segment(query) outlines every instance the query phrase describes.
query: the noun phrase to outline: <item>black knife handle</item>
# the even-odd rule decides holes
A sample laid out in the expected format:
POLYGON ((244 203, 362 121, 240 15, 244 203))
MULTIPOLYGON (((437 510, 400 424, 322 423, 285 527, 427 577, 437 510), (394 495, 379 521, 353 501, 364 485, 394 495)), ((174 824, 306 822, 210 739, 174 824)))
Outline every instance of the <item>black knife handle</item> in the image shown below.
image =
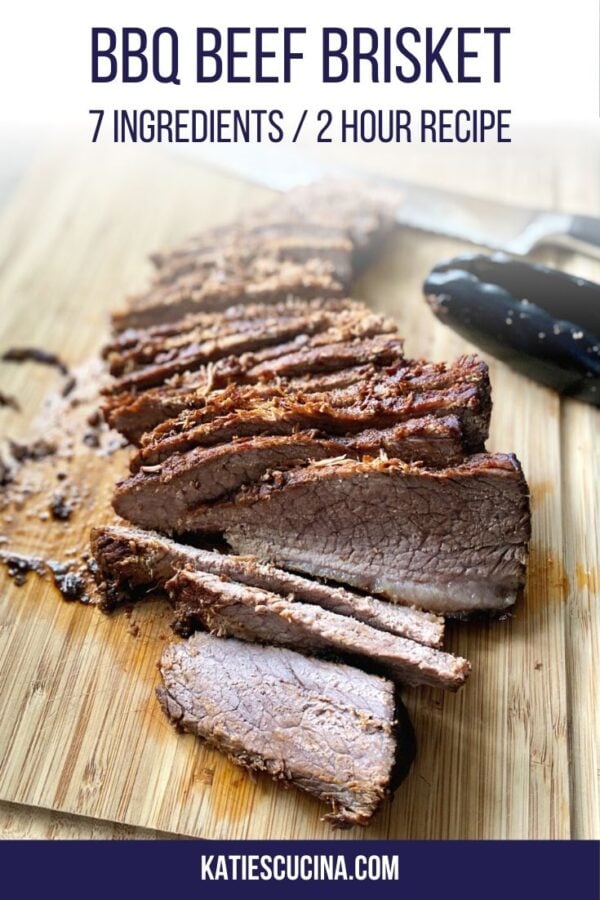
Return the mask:
POLYGON ((589 216, 575 215, 572 219, 568 232, 570 237, 600 248, 600 218, 593 217, 589 216))

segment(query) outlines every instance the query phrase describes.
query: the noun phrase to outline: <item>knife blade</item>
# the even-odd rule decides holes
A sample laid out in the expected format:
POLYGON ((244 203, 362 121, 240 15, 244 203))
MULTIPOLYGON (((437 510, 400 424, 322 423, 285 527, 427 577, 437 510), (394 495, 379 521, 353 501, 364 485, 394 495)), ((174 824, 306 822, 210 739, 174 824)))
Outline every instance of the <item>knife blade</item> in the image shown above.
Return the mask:
POLYGON ((377 185, 387 185, 402 192, 403 201, 396 213, 396 220, 401 226, 446 236, 494 250, 500 250, 518 256, 526 256, 536 247, 543 245, 559 246, 600 259, 600 218, 548 210, 537 210, 480 198, 367 172, 351 167, 323 162, 287 148, 234 144, 208 144, 200 146, 177 145, 177 152, 191 159, 247 181, 278 191, 286 191, 326 177, 370 181, 377 185))

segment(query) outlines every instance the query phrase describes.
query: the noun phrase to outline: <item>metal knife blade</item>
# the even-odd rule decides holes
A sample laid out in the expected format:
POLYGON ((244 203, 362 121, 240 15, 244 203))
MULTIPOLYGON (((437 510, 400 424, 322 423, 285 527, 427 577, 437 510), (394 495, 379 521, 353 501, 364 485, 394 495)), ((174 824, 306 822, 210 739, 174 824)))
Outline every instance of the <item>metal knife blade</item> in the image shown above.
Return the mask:
POLYGON ((454 238, 484 247, 523 257, 542 244, 566 247, 589 256, 600 257, 600 218, 590 217, 548 210, 535 210, 412 183, 336 164, 330 164, 282 147, 233 144, 208 144, 204 145, 177 145, 177 152, 196 162, 211 166, 224 172, 278 191, 285 191, 325 177, 368 180, 378 185, 387 184, 403 194, 403 202, 396 214, 398 225, 454 238))

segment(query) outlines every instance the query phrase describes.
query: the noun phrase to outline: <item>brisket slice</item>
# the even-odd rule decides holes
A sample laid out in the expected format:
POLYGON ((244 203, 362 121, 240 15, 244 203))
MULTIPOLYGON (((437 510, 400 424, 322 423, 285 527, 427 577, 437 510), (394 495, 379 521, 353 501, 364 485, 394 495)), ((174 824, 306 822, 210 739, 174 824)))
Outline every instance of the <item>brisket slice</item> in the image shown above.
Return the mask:
MULTIPOLYGON (((164 422, 142 438, 142 448, 132 462, 132 469, 142 465, 156 465, 176 453, 194 448, 259 434, 277 434, 314 429, 325 435, 346 435, 369 429, 383 429, 421 418, 456 417, 464 435, 464 447, 471 451, 481 450, 487 437, 491 407, 487 366, 476 379, 468 367, 458 364, 454 367, 455 379, 449 377, 448 367, 438 364, 418 364, 408 365, 390 374, 386 371, 377 372, 371 380, 321 392, 294 392, 279 385, 234 387, 210 397, 203 405, 195 409, 188 408, 176 419, 164 422)), ((426 458, 399 454, 400 458, 413 460, 426 458)))
POLYGON ((351 437, 323 438, 312 430, 278 435, 269 434, 232 440, 212 446, 201 446, 173 455, 155 465, 142 464, 132 476, 118 483, 113 500, 114 509, 120 516, 143 527, 157 527, 167 532, 180 531, 180 524, 198 505, 220 500, 245 485, 260 481, 267 472, 282 471, 326 459, 375 457, 383 452, 389 457, 411 461, 425 461, 431 465, 448 465, 464 459, 464 447, 460 425, 456 418, 425 417, 380 430, 367 430, 351 437))
MULTIPOLYGON (((133 444, 139 444, 144 433, 151 431, 167 419, 176 418, 185 410, 190 410, 204 406, 212 390, 220 385, 213 367, 205 367, 193 373, 185 373, 170 380, 168 384, 140 393, 126 393, 107 398, 103 405, 104 415, 119 432, 123 433, 133 444)), ((371 377, 376 369, 371 362, 325 373, 310 373, 285 380, 274 377, 285 391, 301 391, 308 393, 344 388, 371 377)), ((273 382, 261 382, 268 386, 273 382)))
POLYGON ((316 312, 372 312, 367 306, 359 301, 347 298, 318 298, 314 300, 301 300, 292 298, 282 303, 233 306, 221 312, 192 314, 173 322, 141 329, 129 329, 116 335, 103 347, 102 357, 108 359, 113 355, 117 356, 132 351, 143 351, 146 344, 154 344, 164 339, 189 333, 197 329, 230 330, 236 323, 240 326, 249 326, 253 322, 276 318, 289 318, 309 315, 316 312))
POLYGON ((225 360, 225 369, 232 368, 234 373, 262 365, 268 369, 274 359, 301 350, 306 346, 318 347, 393 334, 397 342, 396 329, 391 320, 379 315, 349 312, 335 314, 317 313, 297 318, 272 320, 268 324, 257 322, 248 328, 191 342, 181 347, 166 347, 147 364, 132 368, 115 381, 110 388, 111 392, 143 390, 162 384, 174 376, 195 370, 214 362, 225 360), (241 358, 241 364, 229 361, 233 356, 234 360, 241 358))
MULTIPOLYGON (((272 477, 271 481, 240 491, 231 500, 191 510, 178 524, 178 532, 222 532, 235 552, 252 554, 286 568, 320 576, 439 613, 454 614, 480 609, 501 610, 512 605, 524 583, 530 527, 528 487, 515 456, 480 454, 458 466, 442 470, 424 469, 394 461, 324 461, 272 477)), ((156 509, 156 524, 159 528, 163 513, 156 509)))
POLYGON ((202 280, 214 272, 239 274, 251 269, 255 259, 303 264, 315 259, 326 262, 339 282, 346 285, 351 281, 353 270, 353 244, 342 228, 324 228, 307 224, 286 221, 243 229, 232 229, 228 237, 217 247, 200 251, 189 250, 186 254, 181 254, 171 262, 163 262, 153 278, 153 285, 168 286, 174 284, 198 287, 202 285, 202 280))
POLYGON ((333 654, 357 661, 408 686, 426 685, 454 690, 462 686, 471 671, 467 660, 373 628, 352 618, 260 589, 237 583, 215 575, 182 569, 165 585, 176 605, 182 603, 182 627, 191 631, 204 627, 212 633, 287 647, 308 654, 333 654))
POLYGON ((164 287, 153 287, 146 293, 128 298, 128 308, 113 314, 111 319, 114 330, 118 332, 131 328, 144 328, 166 323, 197 312, 217 312, 234 305, 264 303, 279 303, 290 297, 311 299, 343 296, 344 288, 327 262, 315 259, 303 264, 260 259, 254 262, 252 269, 232 272, 213 271, 203 282, 201 287, 178 286, 178 282, 164 287))
MULTIPOLYGON (((159 439, 188 431, 194 426, 204 424, 232 412, 260 408, 269 400, 284 409, 285 404, 296 406, 306 402, 338 409, 353 406, 379 410, 383 416, 388 409, 403 401, 407 407, 415 395, 439 392, 440 397, 445 391, 450 397, 464 388, 475 388, 473 396, 478 402, 478 410, 482 418, 490 413, 490 388, 488 366, 475 356, 466 356, 452 363, 435 363, 399 358, 392 364, 371 361, 367 370, 357 364, 330 372, 307 372, 290 377, 277 370, 274 378, 263 378, 249 383, 231 382, 209 397, 197 402, 197 390, 191 388, 189 400, 182 416, 165 423, 155 433, 144 438, 143 444, 148 445, 159 439)), ((245 354, 240 359, 246 363, 255 364, 259 355, 266 361, 266 354, 276 352, 279 348, 269 348, 259 354, 245 354)), ((218 376, 214 368, 212 373, 213 389, 217 388, 218 376)), ((356 342, 355 346, 349 345, 349 349, 359 349, 364 342, 356 342)), ((387 336, 380 336, 372 340, 388 342, 387 336)), ((311 339, 311 347, 315 348, 318 337, 311 339)), ((274 362, 279 365, 280 357, 275 357, 274 362)), ((478 426, 483 429, 485 421, 478 426)))
MULTIPOLYGON (((109 611, 122 602, 129 602, 138 595, 153 589, 161 589, 182 568, 227 577, 244 584, 322 607, 340 615, 350 616, 379 630, 402 636, 432 647, 441 647, 445 625, 442 618, 422 611, 396 605, 368 596, 301 577, 248 557, 233 556, 180 544, 155 533, 117 526, 106 526, 92 529, 91 542, 92 552, 97 564, 103 593, 102 610, 109 611)), ((185 604, 181 600, 178 606, 178 620, 180 627, 191 618, 193 611, 186 613, 185 604)))
MULTIPOLYGON (((397 328, 391 319, 376 315, 358 303, 355 308, 337 309, 321 308, 281 313, 248 319, 232 319, 220 316, 220 320, 208 325, 203 323, 189 330, 174 335, 149 338, 136 346, 121 352, 108 354, 111 375, 122 376, 155 366, 160 372, 162 367, 169 363, 176 367, 180 357, 184 359, 197 353, 206 347, 211 360, 219 358, 216 354, 222 345, 222 356, 245 353, 287 342, 301 335, 310 336, 335 329, 338 334, 346 339, 396 332, 397 328)), ((167 368, 167 377, 179 373, 179 369, 171 374, 167 368)))
POLYGON ((233 761, 251 770, 264 772, 281 783, 292 783, 330 806, 326 819, 339 827, 367 824, 382 802, 409 771, 416 743, 409 719, 391 682, 342 664, 308 658, 287 649, 260 646, 198 633, 185 642, 174 643, 166 647, 159 664, 163 685, 156 691, 163 710, 179 730, 194 734, 226 754, 233 761))
POLYGON ((395 203, 387 196, 372 197, 358 186, 337 186, 324 190, 322 186, 312 185, 281 197, 269 207, 252 211, 231 225, 211 230, 191 239, 168 253, 154 254, 153 261, 158 270, 153 281, 157 284, 169 284, 184 277, 234 267, 236 259, 238 268, 258 256, 279 260, 302 262, 317 258, 328 262, 340 281, 347 284, 355 272, 372 254, 381 240, 393 227, 395 203))
MULTIPOLYGON (((245 354, 240 357, 230 357, 205 367, 200 374, 202 379, 201 386, 196 386, 184 397, 180 390, 167 385, 139 394, 131 391, 107 397, 102 409, 108 424, 122 433, 134 443, 138 443, 143 433, 153 425, 160 424, 171 410, 181 411, 205 405, 206 394, 214 387, 247 380, 252 381, 267 377, 267 373, 259 369, 267 354, 264 350, 261 354, 245 354)), ((279 358, 272 356, 268 364, 271 380, 278 380, 284 373, 305 377, 310 373, 325 373, 362 365, 391 366, 400 362, 403 355, 403 341, 381 337, 317 346, 312 339, 292 342, 288 345, 277 348, 282 354, 279 358)))

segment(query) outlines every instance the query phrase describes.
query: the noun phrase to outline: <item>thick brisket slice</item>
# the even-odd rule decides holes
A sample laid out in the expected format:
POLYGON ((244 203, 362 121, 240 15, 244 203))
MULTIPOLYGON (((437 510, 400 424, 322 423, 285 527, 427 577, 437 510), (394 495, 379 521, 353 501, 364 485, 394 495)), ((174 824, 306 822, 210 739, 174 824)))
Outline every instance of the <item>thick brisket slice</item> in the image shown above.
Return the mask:
MULTIPOLYGON (((380 630, 406 637, 432 647, 441 647, 445 625, 441 617, 407 607, 398 606, 375 598, 301 577, 248 557, 233 556, 180 544, 155 533, 117 526, 106 526, 92 530, 91 545, 103 585, 103 610, 109 611, 121 602, 129 602, 142 592, 163 587, 182 568, 228 577, 238 582, 319 606, 345 616, 351 616, 380 630)), ((183 623, 188 618, 181 603, 178 620, 183 623)))
MULTIPOLYGON (((247 484, 260 481, 267 472, 280 471, 326 459, 375 457, 383 452, 389 457, 412 461, 425 461, 431 465, 447 465, 464 459, 464 447, 460 425, 456 418, 425 417, 385 429, 365 431, 351 437, 325 438, 312 431, 295 432, 290 428, 288 434, 274 435, 269 434, 233 440, 213 446, 199 446, 187 451, 173 454, 158 464, 141 464, 132 476, 118 483, 113 502, 114 509, 121 516, 143 527, 157 527, 168 532, 179 531, 179 525, 198 505, 221 499, 247 484)), ((239 430, 236 426, 232 431, 237 434, 239 430)))
POLYGON ((318 607, 206 573, 181 570, 168 582, 166 587, 176 604, 182 603, 182 626, 191 631, 203 626, 213 633, 288 647, 310 654, 334 654, 356 659, 401 683, 409 685, 426 685, 456 690, 464 683, 470 671, 469 663, 461 658, 373 628, 366 624, 318 607))
POLYGON ((271 482, 240 491, 232 500, 192 510, 177 525, 182 532, 224 532, 235 552, 252 554, 287 568, 314 574, 426 609, 448 614, 472 611, 479 608, 500 610, 511 606, 524 582, 530 526, 528 489, 519 464, 514 456, 480 454, 451 469, 427 470, 393 461, 337 462, 327 460, 274 477, 271 482))
POLYGON ((198 633, 185 642, 168 645, 159 664, 163 683, 156 693, 166 714, 179 729, 197 735, 247 769, 269 773, 275 780, 291 782, 329 805, 331 811, 326 818, 337 826, 366 825, 380 805, 409 769, 414 753, 414 737, 410 723, 391 682, 345 665, 308 658, 287 649, 260 646, 198 633))

